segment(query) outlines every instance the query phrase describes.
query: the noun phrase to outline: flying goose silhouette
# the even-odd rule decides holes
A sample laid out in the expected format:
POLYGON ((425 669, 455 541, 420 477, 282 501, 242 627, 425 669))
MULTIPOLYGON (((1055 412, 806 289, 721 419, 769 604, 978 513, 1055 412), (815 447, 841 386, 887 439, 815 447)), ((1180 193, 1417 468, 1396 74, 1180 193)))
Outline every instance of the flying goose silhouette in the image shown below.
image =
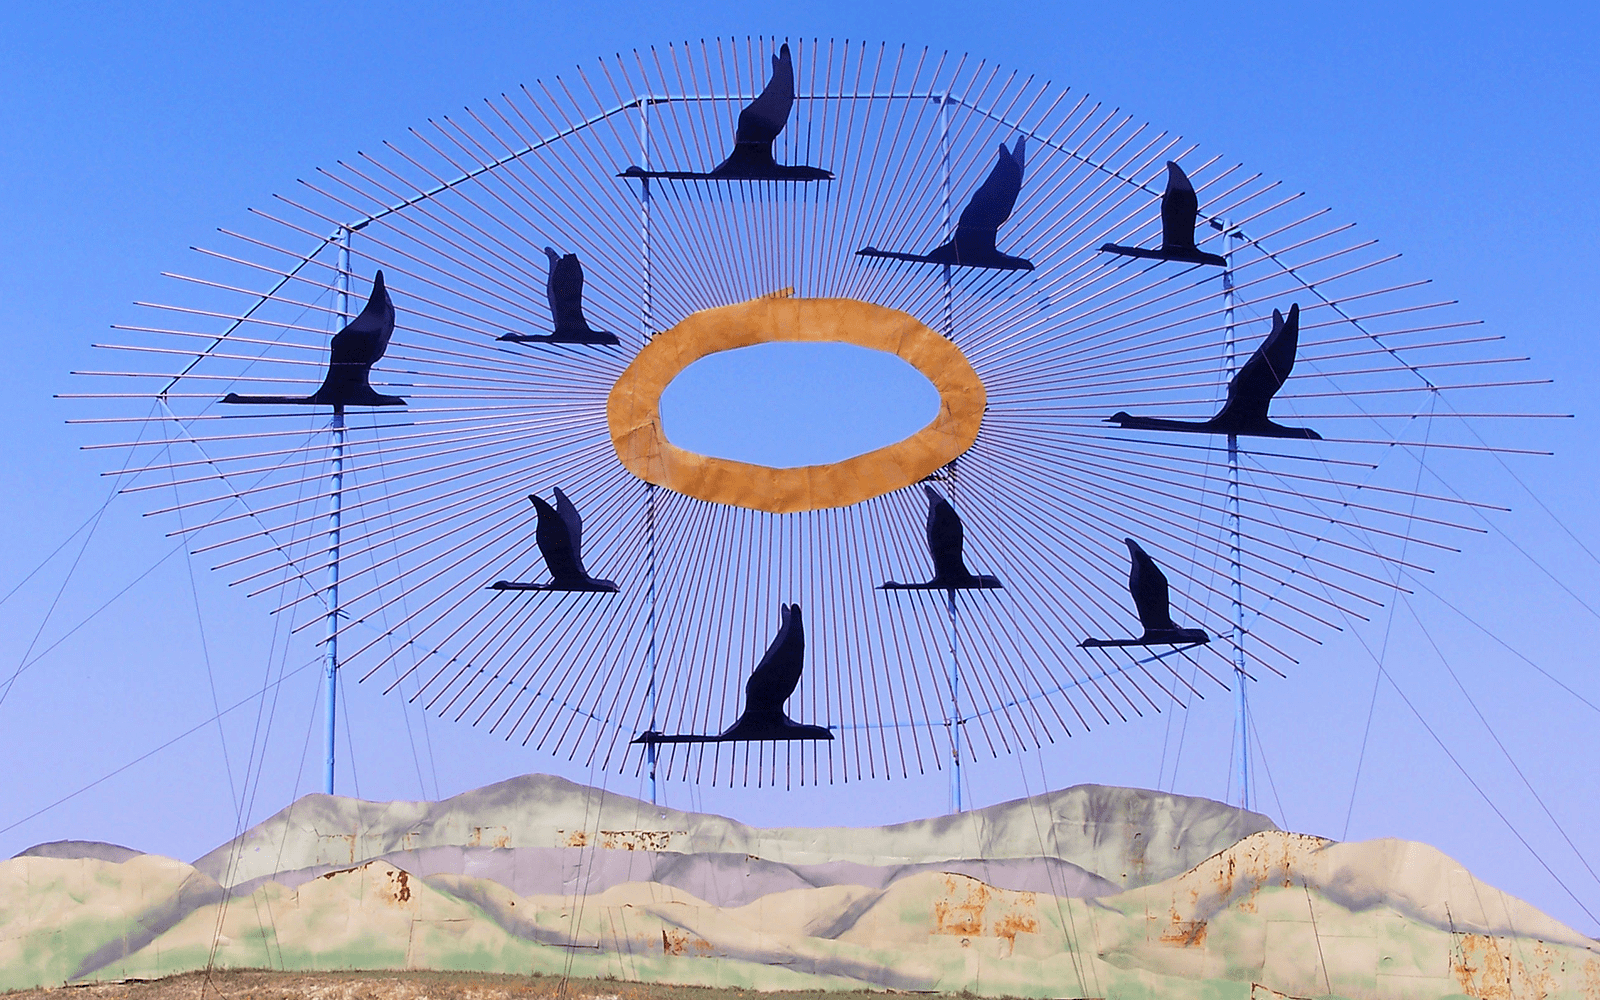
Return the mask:
POLYGON ((1272 331, 1235 375, 1229 384, 1227 400, 1215 416, 1203 422, 1196 422, 1133 416, 1121 410, 1105 420, 1127 429, 1137 429, 1320 440, 1322 435, 1309 428, 1286 427, 1269 420, 1268 411, 1272 399, 1293 370, 1298 340, 1299 310, 1297 304, 1291 304, 1287 321, 1279 310, 1274 309, 1272 331))
POLYGON ((973 194, 960 216, 954 234, 949 241, 922 255, 882 250, 869 246, 857 251, 857 255, 886 259, 1007 270, 1033 270, 1032 261, 999 252, 996 248, 997 230, 1011 215, 1021 188, 1025 157, 1025 136, 1018 134, 1009 150, 1003 142, 999 145, 997 161, 988 176, 973 194))
POLYGON ((321 386, 310 396, 245 395, 229 392, 221 402, 228 404, 264 404, 331 405, 340 413, 347 406, 383 406, 406 405, 402 398, 379 394, 371 387, 369 379, 371 367, 384 356, 395 327, 395 310, 387 292, 382 270, 375 273, 371 294, 362 312, 332 338, 328 371, 321 386))
POLYGON ((576 254, 563 255, 548 245, 544 250, 549 262, 547 285, 547 298, 553 321, 553 334, 523 334, 511 333, 500 336, 497 340, 521 343, 584 344, 589 345, 617 345, 619 338, 610 332, 591 330, 584 316, 582 302, 584 278, 582 266, 576 254))
POLYGON ((1124 538, 1132 560, 1128 584, 1143 630, 1142 637, 1135 639, 1085 639, 1079 645, 1086 648, 1194 644, 1208 644, 1211 638, 1203 629, 1178 627, 1171 618, 1168 580, 1155 562, 1133 538, 1124 538))
POLYGON ((795 723, 786 713, 785 704, 797 686, 803 672, 805 640, 800 605, 780 605, 781 625, 775 637, 747 681, 744 710, 732 725, 718 735, 664 734, 652 730, 641 734, 631 743, 647 745, 750 741, 833 740, 833 735, 826 727, 795 723))
POLYGON ((933 488, 924 484, 923 488, 929 502, 926 526, 927 545, 934 565, 934 577, 924 583, 901 583, 891 580, 879 585, 879 590, 925 590, 1000 589, 1004 586, 994 575, 975 575, 968 570, 963 559, 964 531, 960 518, 951 504, 933 488))
POLYGON ((577 509, 559 487, 554 487, 555 505, 547 503, 535 494, 528 497, 537 510, 536 542, 553 579, 548 583, 530 583, 501 580, 489 585, 488 589, 522 591, 617 592, 619 587, 611 581, 592 578, 586 570, 582 558, 582 519, 577 509))
POLYGON ((632 164, 618 176, 625 177, 689 180, 743 180, 812 181, 834 179, 829 170, 803 165, 783 165, 776 162, 773 151, 774 142, 785 128, 795 101, 795 89, 793 65, 789 46, 785 43, 771 59, 772 75, 760 95, 740 112, 737 124, 734 149, 724 161, 708 173, 688 171, 649 171, 632 164))
POLYGON ((1194 188, 1186 175, 1176 162, 1167 161, 1167 185, 1161 200, 1162 232, 1162 246, 1155 250, 1107 243, 1101 246, 1100 251, 1128 256, 1223 266, 1227 263, 1222 256, 1197 249, 1194 233, 1198 212, 1198 199, 1194 188))

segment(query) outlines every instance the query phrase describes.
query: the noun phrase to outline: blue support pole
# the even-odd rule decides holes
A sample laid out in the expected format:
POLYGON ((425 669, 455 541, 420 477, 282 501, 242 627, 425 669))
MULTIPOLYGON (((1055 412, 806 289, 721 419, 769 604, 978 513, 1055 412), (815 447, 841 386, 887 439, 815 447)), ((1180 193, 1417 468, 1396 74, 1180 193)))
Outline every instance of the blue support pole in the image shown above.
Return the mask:
MULTIPOLYGON (((961 714, 958 633, 958 617, 955 590, 946 592, 950 627, 949 665, 951 698, 951 720, 950 724, 952 765, 949 805, 953 813, 963 812, 961 743, 964 731, 964 721, 961 714)), ((950 97, 947 91, 940 100, 940 139, 942 170, 941 186, 944 241, 954 238, 954 220, 952 200, 952 176, 950 154, 950 97)), ((943 287, 943 334, 953 341, 953 277, 951 265, 945 264, 942 269, 943 287)), ((946 489, 952 504, 955 500, 955 465, 953 461, 947 468, 946 489)))
MULTIPOLYGON (((1229 473, 1227 503, 1231 592, 1233 617, 1233 657, 1236 698, 1236 714, 1234 744, 1234 762, 1239 808, 1251 808, 1250 751, 1244 642, 1245 635, 1242 551, 1242 519, 1238 435, 1229 434, 1228 439, 1228 465, 1229 473)), ((1232 242, 1236 235, 1229 223, 1223 221, 1223 254, 1226 262, 1222 274, 1224 322, 1229 373, 1237 370, 1237 345, 1235 325, 1234 282, 1231 264, 1232 242)))
MULTIPOLYGON (((648 542, 648 618, 649 634, 647 654, 649 679, 648 688, 649 727, 652 732, 658 731, 658 709, 656 627, 657 596, 656 591, 656 486, 646 483, 646 511, 648 542)), ((651 193, 650 180, 647 176, 641 182, 640 194, 643 295, 641 318, 641 336, 647 342, 653 335, 651 193)), ((643 99, 640 103, 640 128, 641 160, 646 170, 652 169, 649 123, 649 101, 643 99)), ((658 746, 652 742, 646 746, 651 805, 659 804, 657 777, 658 746)))
MULTIPOLYGON (((335 789, 335 748, 338 682, 339 573, 345 422, 344 407, 335 405, 332 421, 332 460, 329 523, 329 548, 324 682, 325 722, 325 793, 332 795, 335 789)), ((338 247, 335 302, 341 326, 350 321, 350 230, 341 229, 338 247)))

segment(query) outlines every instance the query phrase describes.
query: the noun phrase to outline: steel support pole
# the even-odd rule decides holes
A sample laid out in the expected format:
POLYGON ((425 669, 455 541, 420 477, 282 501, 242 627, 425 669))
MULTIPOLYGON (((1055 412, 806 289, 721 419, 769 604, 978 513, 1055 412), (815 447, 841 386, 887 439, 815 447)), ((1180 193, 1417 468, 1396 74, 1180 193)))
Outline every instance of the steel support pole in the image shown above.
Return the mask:
MULTIPOLYGON (((958 637, 958 616, 955 590, 946 592, 950 631, 949 650, 949 679, 951 703, 950 731, 952 763, 949 808, 954 814, 964 811, 961 745, 964 731, 961 705, 961 685, 958 637)), ((941 202, 944 241, 950 241, 954 232, 950 124, 950 98, 947 92, 940 100, 941 202)), ((952 266, 946 263, 942 268, 943 318, 943 334, 953 341, 953 279, 952 266)), ((955 466, 953 462, 946 466, 946 491, 951 502, 955 502, 955 466)))
MULTIPOLYGON (((646 483, 646 513, 648 548, 648 643, 647 647, 649 727, 650 732, 658 731, 657 649, 656 640, 657 591, 656 586, 656 485, 646 483)), ((641 335, 646 342, 653 336, 651 180, 647 177, 641 179, 642 298, 641 335)), ((651 169, 651 148, 649 128, 649 99, 641 99, 640 104, 640 126, 641 160, 645 170, 651 169)), ((658 805, 657 769, 658 751, 656 743, 646 745, 651 805, 658 805)))
MULTIPOLYGON (((329 548, 325 653, 324 697, 325 703, 325 749, 324 790, 331 796, 335 789, 335 749, 339 662, 338 657, 340 550, 345 429, 344 407, 335 405, 331 423, 332 437, 330 506, 329 513, 329 548)), ((342 228, 339 233, 335 300, 336 311, 341 327, 350 321, 350 229, 342 228)))
MULTIPOLYGON (((1242 520, 1238 436, 1231 433, 1228 437, 1228 480, 1227 509, 1231 595, 1233 618, 1233 657, 1236 698, 1236 714, 1233 754, 1240 809, 1250 809, 1251 801, 1249 720, 1244 644, 1245 635, 1242 551, 1242 520)), ((1223 254, 1225 262, 1222 274, 1224 325, 1228 372, 1236 372, 1238 348, 1235 321, 1234 282, 1231 257, 1234 234, 1231 224, 1223 220, 1223 254)))

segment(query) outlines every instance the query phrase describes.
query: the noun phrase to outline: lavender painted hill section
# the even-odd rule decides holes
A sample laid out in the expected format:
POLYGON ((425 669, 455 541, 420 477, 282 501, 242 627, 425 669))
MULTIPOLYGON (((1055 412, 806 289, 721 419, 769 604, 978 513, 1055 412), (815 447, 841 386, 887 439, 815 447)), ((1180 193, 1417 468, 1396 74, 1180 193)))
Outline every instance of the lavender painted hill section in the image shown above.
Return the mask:
MULTIPOLYGON (((1051 889, 1048 872, 1073 879, 1061 862, 1120 890, 1171 878, 1251 833, 1277 829, 1268 818, 1209 800, 1143 790, 1084 785, 962 813, 877 828, 753 828, 725 817, 654 807, 643 801, 544 775, 530 774, 436 802, 372 802, 310 794, 194 863, 198 869, 230 887, 289 871, 342 867, 436 847, 642 850, 684 855, 745 855, 784 867, 853 864, 873 869, 947 863, 957 859, 1029 863, 994 867, 1034 872, 1042 891, 1051 889)), ((1094 894, 1075 881, 1074 894, 1094 894)))

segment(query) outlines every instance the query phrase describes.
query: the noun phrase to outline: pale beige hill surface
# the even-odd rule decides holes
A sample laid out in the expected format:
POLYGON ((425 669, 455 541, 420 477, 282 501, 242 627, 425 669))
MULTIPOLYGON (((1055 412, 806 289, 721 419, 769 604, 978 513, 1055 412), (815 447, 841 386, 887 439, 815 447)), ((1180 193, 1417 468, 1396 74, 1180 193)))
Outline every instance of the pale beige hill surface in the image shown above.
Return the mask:
MULTIPOLYGON (((680 827, 610 826, 598 808, 583 847, 414 846, 338 869, 307 865, 279 877, 234 879, 231 892, 203 871, 169 860, 23 857, 0 863, 0 989, 87 979, 151 978, 201 968, 482 970, 747 989, 965 991, 984 996, 1264 999, 1272 994, 1427 1000, 1451 996, 1600 999, 1600 944, 1483 883, 1431 847, 1396 841, 1345 844, 1269 829, 1256 830, 1159 879, 1144 842, 1181 856, 1202 830, 1252 825, 1251 817, 1219 804, 1128 790, 1085 788, 1000 806, 988 818, 997 850, 1028 845, 1018 830, 1031 810, 1079 860, 1042 866, 1035 836, 1031 856, 960 861, 973 845, 943 820, 865 831, 753 831, 723 819, 679 813, 654 818, 680 827), (724 843, 702 856, 639 838, 666 829, 690 848, 718 822, 790 862, 751 858, 745 875, 724 843), (1051 889, 1008 889, 949 868, 985 864, 1019 881, 1027 863, 1051 889), (571 876, 517 872, 517 858, 531 864, 572 864, 571 876), (698 871, 704 895, 671 882, 683 870, 698 871), (431 875, 395 864, 403 857, 435 860, 431 875), (1114 827, 1147 807, 1150 827, 1114 827), (823 845, 837 842, 849 860, 824 861, 823 845), (555 883, 586 886, 585 892, 533 891, 555 883), (941 847, 957 853, 954 863, 926 859, 941 847), (1123 882, 1080 864, 1097 859, 1123 882), (589 878, 584 867, 609 868, 613 876, 589 878), (867 853, 870 843, 895 852, 885 859, 867 853), (1085 802, 1103 809, 1087 823, 1085 802)), ((431 813, 427 804, 359 805, 314 797, 334 807, 317 818, 388 816, 344 842, 380 850, 419 828, 431 813)), ((286 857, 325 834, 284 812, 242 838, 245 849, 286 857)), ((460 798, 438 805, 427 834, 443 841, 454 828, 469 842, 496 825, 459 812, 460 798)), ((568 798, 576 787, 546 779, 493 786, 505 819, 531 786, 568 798)), ((525 827, 505 832, 569 830, 553 808, 525 827)))

